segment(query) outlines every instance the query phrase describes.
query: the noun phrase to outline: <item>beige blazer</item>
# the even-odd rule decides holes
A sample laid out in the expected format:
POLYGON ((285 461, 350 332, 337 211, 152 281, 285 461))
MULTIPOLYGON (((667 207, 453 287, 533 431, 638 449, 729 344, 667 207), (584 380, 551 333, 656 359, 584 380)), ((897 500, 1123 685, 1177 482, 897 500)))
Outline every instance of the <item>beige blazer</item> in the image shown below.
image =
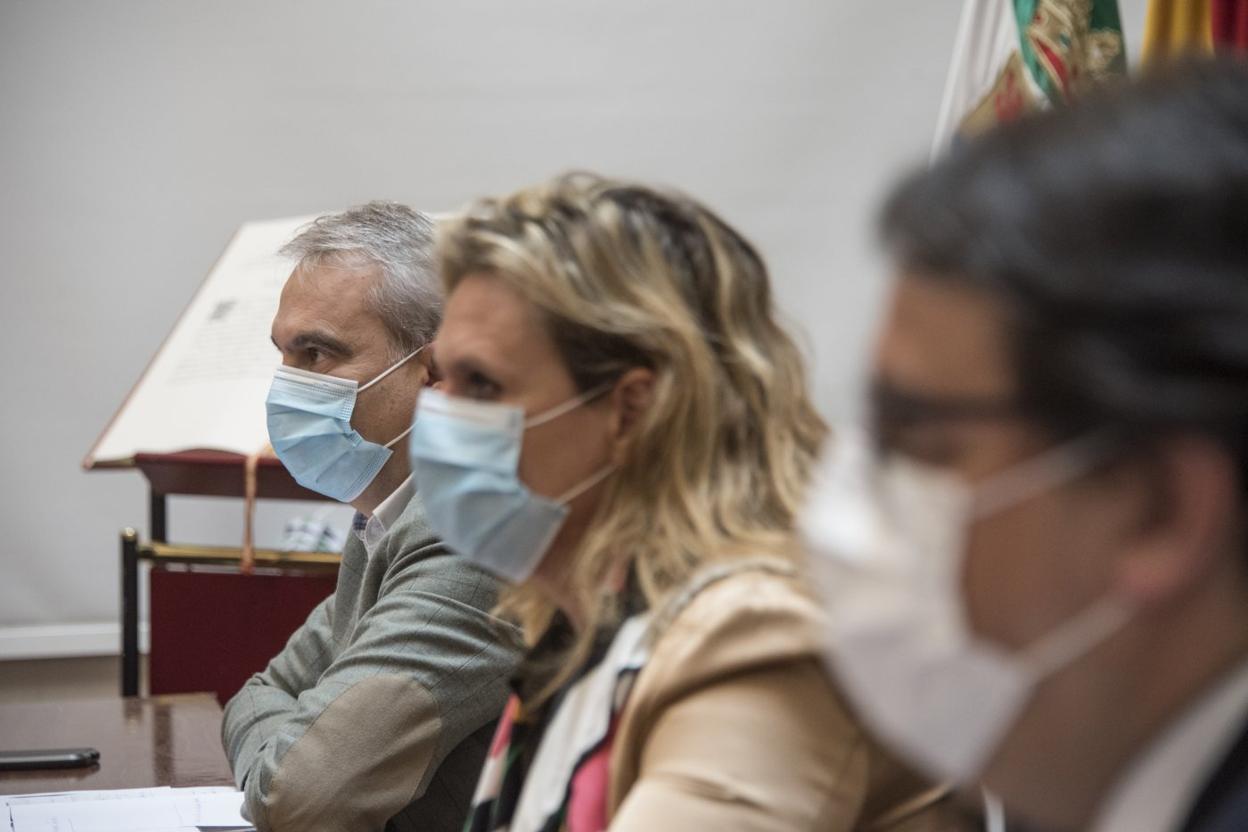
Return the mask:
POLYGON ((608 801, 611 831, 648 832, 655 830, 882 830, 924 832, 973 829, 942 788, 934 788, 897 763, 864 733, 823 670, 820 660, 820 609, 791 575, 755 568, 731 573, 700 590, 662 627, 623 711, 612 751, 608 801))

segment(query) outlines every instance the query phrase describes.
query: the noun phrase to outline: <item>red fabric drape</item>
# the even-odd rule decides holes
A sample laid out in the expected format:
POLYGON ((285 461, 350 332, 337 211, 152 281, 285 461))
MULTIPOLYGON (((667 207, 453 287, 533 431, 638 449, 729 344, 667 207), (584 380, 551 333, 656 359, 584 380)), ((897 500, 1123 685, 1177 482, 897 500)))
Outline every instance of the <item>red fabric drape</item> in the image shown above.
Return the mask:
POLYGON ((1248 54, 1248 0, 1212 0, 1211 12, 1212 36, 1215 51, 1234 51, 1248 54))
POLYGON ((204 691, 213 691, 223 705, 254 672, 262 670, 319 603, 335 590, 336 576, 293 573, 241 575, 233 572, 183 571, 153 566, 150 575, 151 648, 149 658, 149 690, 152 695, 204 691))

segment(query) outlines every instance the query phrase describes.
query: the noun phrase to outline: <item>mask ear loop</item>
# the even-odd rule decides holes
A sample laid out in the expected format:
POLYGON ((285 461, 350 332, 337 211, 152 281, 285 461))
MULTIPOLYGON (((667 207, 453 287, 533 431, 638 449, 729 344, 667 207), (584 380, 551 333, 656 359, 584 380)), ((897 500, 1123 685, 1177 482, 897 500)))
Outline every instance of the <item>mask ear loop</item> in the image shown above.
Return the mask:
POLYGON ((1004 807, 1001 801, 986 789, 981 789, 984 806, 984 827, 987 832, 1006 832, 1006 823, 1004 807))
POLYGON ((614 386, 614 382, 606 382, 588 391, 551 408, 537 415, 525 420, 524 427, 526 429, 537 427, 553 420, 597 398, 607 392, 614 386))
POLYGON ((1019 657, 1023 664, 1038 678, 1044 678, 1077 660, 1122 629, 1130 620, 1135 612, 1135 605, 1124 599, 1116 596, 1108 596, 1088 606, 1058 628, 1022 650, 1019 657))
MULTIPOLYGON (((378 383, 414 357, 423 351, 428 345, 426 344, 411 353, 384 371, 378 376, 363 386, 358 388, 356 392, 357 394, 378 383)), ((409 424, 408 428, 382 446, 389 449, 404 438, 412 431, 414 424, 409 424)))
POLYGON ((425 344, 386 369, 379 375, 362 386, 358 387, 356 391, 357 395, 383 380, 388 376, 424 350, 429 345, 425 344))
MULTIPOLYGON (((613 388, 615 382, 605 382, 590 390, 525 421, 524 426, 525 430, 547 423, 599 397, 613 388)), ((555 499, 556 504, 566 505, 610 476, 617 468, 612 464, 608 464, 555 499)))
MULTIPOLYGON (((599 397, 613 388, 615 382, 605 382, 596 387, 526 420, 524 424, 524 429, 536 427, 547 423, 599 397)), ((611 475, 616 469, 615 465, 609 464, 574 486, 553 501, 560 505, 566 505, 611 475)))
POLYGON ((971 515, 977 519, 1008 509, 1031 498, 1086 474, 1103 462, 1118 446, 1107 433, 1097 433, 1065 443, 1024 461, 973 486, 975 494, 971 515))
POLYGON ((555 502, 561 505, 566 505, 598 484, 615 472, 616 466, 612 464, 608 464, 558 497, 555 502))
POLYGON ((414 427, 414 421, 409 427, 393 439, 383 445, 387 450, 410 434, 414 427))

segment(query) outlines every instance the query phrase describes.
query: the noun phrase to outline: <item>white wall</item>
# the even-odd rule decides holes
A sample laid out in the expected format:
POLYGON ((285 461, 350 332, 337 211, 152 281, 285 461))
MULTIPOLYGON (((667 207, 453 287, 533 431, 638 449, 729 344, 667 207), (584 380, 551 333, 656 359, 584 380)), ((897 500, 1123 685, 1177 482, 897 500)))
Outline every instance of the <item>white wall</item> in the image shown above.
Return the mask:
MULTIPOLYGON (((0 0, 0 355, 3 359, 0 410, 0 653, 109 649, 116 640, 118 529, 145 523, 145 491, 138 473, 82 473, 78 463, 240 221, 324 211, 379 197, 433 209, 454 207, 476 195, 509 190, 572 167, 675 184, 706 200, 756 240, 770 260, 781 303, 805 332, 812 349, 817 400, 837 416, 874 316, 884 277, 868 232, 877 196, 902 165, 925 157, 960 5, 956 0, 770 0, 527 0, 523 2, 223 2, 0 0)), ((173 502, 172 535, 183 541, 235 543, 242 527, 236 502, 184 499, 173 502)), ((261 539, 272 540, 292 506, 279 504, 261 514, 261 539)), ((1139 32, 1145 0, 1123 2, 1129 37, 1139 32)))

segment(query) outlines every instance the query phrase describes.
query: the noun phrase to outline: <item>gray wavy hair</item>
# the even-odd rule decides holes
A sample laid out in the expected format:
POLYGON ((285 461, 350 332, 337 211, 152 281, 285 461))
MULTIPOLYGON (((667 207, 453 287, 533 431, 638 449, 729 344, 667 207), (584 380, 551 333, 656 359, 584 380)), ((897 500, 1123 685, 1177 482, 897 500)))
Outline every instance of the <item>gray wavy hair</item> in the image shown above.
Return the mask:
POLYGON ((376 264, 381 275, 370 294, 374 309, 385 325, 398 352, 405 355, 429 343, 433 338, 441 322, 443 297, 434 262, 435 223, 429 216, 397 202, 373 201, 339 213, 323 215, 301 228, 296 236, 280 250, 280 254, 296 261, 296 268, 321 265, 356 266, 376 264))

